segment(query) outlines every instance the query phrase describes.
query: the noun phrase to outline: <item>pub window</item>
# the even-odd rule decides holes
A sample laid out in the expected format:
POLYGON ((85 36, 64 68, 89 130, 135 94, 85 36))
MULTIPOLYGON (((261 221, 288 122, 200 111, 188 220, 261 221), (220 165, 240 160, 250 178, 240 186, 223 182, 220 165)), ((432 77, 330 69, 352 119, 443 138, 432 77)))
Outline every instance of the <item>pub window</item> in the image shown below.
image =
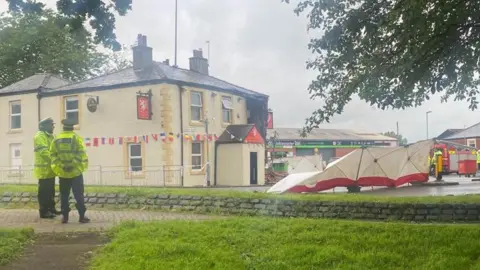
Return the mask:
POLYGON ((232 123, 232 112, 233 108, 232 103, 232 99, 231 97, 223 96, 222 99, 222 115, 223 123, 232 123))
POLYGON ((70 96, 64 98, 64 111, 65 113, 64 118, 66 119, 70 119, 74 121, 75 125, 79 125, 79 101, 78 96, 70 96))
POLYGON ((13 130, 17 129, 21 129, 21 105, 20 101, 14 101, 10 102, 10 129, 13 130))
POLYGON ((202 152, 203 142, 193 142, 192 145, 192 155, 191 153, 192 161, 192 169, 195 170, 201 170, 202 168, 202 159, 203 159, 202 155, 203 151, 202 152))
POLYGON ((202 93, 192 91, 191 94, 191 120, 194 121, 201 121, 202 119, 203 106, 202 97, 202 93))
POLYGON ((139 172, 143 171, 143 160, 142 149, 142 145, 137 143, 128 144, 128 146, 129 172, 139 172))

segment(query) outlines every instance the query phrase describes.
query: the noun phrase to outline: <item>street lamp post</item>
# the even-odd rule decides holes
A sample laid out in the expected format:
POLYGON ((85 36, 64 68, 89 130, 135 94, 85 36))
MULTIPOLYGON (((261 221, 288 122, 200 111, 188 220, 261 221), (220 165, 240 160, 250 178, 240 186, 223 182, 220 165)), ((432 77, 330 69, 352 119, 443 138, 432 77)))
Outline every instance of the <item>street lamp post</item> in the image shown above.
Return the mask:
POLYGON ((429 119, 428 117, 431 112, 432 114, 432 111, 427 111, 426 114, 426 137, 428 141, 429 137, 429 119))

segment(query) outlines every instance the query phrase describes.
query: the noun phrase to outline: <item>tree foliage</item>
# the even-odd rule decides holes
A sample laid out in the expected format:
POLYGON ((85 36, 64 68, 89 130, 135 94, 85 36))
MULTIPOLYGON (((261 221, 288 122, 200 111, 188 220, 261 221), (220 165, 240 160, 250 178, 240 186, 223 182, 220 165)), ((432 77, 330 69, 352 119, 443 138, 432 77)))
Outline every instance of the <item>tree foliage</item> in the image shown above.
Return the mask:
POLYGON ((382 133, 382 135, 397 139, 400 146, 403 146, 408 144, 408 140, 405 138, 400 134, 397 135, 396 133, 392 131, 387 131, 389 132, 382 133))
POLYGON ((478 93, 479 78, 475 71, 480 67, 480 1, 472 0, 446 0, 440 1, 422 0, 300 0, 295 9, 295 14, 308 13, 309 31, 323 31, 323 36, 312 38, 308 46, 314 55, 313 59, 307 62, 307 68, 318 71, 316 79, 312 81, 308 89, 312 98, 322 98, 326 104, 315 112, 306 121, 305 133, 323 122, 329 122, 333 115, 342 113, 346 104, 357 94, 361 99, 382 109, 402 109, 420 105, 434 94, 441 93, 443 102, 452 97, 456 100, 468 100, 470 109, 476 109, 478 105, 477 97, 478 93))
POLYGON ((122 49, 118 51, 114 52, 110 51, 106 53, 103 57, 103 63, 101 69, 101 73, 103 74, 115 72, 132 66, 133 62, 128 58, 128 54, 131 54, 131 49, 125 46, 122 46, 122 49))
POLYGON ((70 27, 63 19, 56 16, 52 11, 45 10, 41 13, 17 14, 3 14, 0 18, 0 87, 4 87, 36 73, 51 73, 58 74, 69 80, 76 81, 100 74, 104 69, 104 61, 110 56, 98 52, 89 32, 85 30, 79 30, 72 32, 70 27))
MULTIPOLYGON (((57 0, 56 5, 58 12, 69 25, 72 32, 80 30, 84 30, 84 22, 88 21, 95 32, 94 42, 98 43, 103 43, 103 45, 116 51, 121 49, 120 43, 116 40, 116 36, 114 32, 115 26, 115 14, 124 15, 132 8, 132 0, 108 0, 104 1, 100 0, 57 0)), ((9 10, 15 12, 21 12, 27 14, 42 12, 45 8, 45 4, 40 0, 6 0, 9 5, 9 10)))

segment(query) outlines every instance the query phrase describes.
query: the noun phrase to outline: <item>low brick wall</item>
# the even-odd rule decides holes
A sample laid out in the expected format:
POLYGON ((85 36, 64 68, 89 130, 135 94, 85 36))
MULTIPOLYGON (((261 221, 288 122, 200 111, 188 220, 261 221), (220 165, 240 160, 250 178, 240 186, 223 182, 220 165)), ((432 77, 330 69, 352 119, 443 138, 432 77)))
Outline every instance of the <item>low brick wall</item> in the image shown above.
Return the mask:
MULTIPOLYGON (((453 204, 414 204, 392 203, 357 202, 309 201, 274 199, 251 199, 220 197, 212 197, 177 195, 152 195, 147 198, 131 197, 125 194, 115 194, 85 193, 87 207, 94 208, 124 208, 137 209, 144 208, 168 211, 173 210, 191 211, 203 213, 215 213, 241 215, 256 215, 265 216, 288 217, 332 218, 347 219, 386 220, 397 220, 421 222, 480 222, 480 204, 467 204, 463 203, 453 204)), ((36 193, 16 193, 6 192, 1 195, 0 206, 20 206, 24 204, 37 203, 36 193)), ((69 201, 74 204, 73 197, 69 201)))

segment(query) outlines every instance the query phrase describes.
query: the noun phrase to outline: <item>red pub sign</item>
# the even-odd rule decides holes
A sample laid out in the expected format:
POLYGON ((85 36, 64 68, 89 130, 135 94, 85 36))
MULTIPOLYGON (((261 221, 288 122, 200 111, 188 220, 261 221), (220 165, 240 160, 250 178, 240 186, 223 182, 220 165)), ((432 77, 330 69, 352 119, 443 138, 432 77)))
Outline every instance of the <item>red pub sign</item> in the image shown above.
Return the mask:
POLYGON ((151 97, 152 95, 151 90, 147 93, 137 93, 137 119, 142 120, 151 120, 152 118, 151 97))

